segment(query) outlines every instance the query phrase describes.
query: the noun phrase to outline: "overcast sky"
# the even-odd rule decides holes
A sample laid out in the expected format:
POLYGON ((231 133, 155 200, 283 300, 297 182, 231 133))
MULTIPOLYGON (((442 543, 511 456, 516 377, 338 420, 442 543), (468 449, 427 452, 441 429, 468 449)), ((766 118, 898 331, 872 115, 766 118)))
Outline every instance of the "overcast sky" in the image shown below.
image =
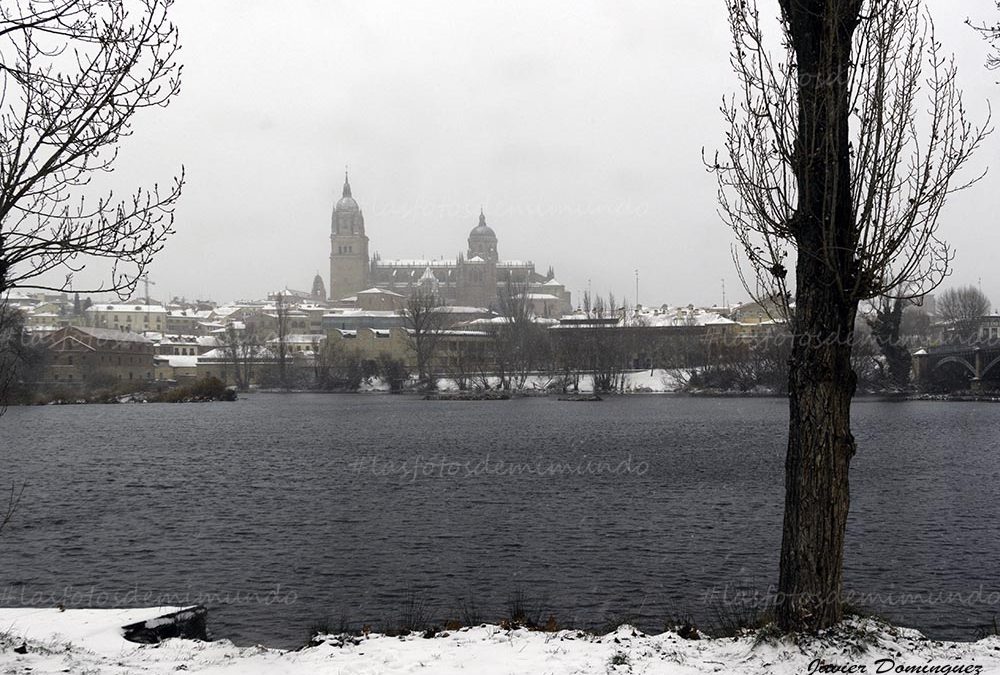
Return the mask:
MULTIPOLYGON (((551 264, 577 300, 585 288, 635 298, 635 269, 640 275, 639 300, 646 304, 721 303, 724 278, 730 301, 745 298, 730 258, 731 234, 716 215, 715 178, 703 170, 700 150, 721 148, 720 98, 735 86, 728 64, 728 35, 722 0, 533 0, 412 2, 311 0, 178 0, 173 14, 182 34, 183 92, 167 109, 144 114, 124 147, 116 178, 138 185, 167 180, 183 163, 189 179, 176 214, 176 233, 150 271, 154 297, 257 298, 283 286, 308 290, 317 271, 328 283, 330 214, 349 164, 354 195, 364 211, 371 250, 385 257, 454 257, 465 245, 481 205, 498 237, 501 258, 530 259, 542 273, 551 264)), ((993 173, 986 184, 954 198, 945 211, 942 233, 958 249, 951 284, 978 283, 1000 305, 999 174, 993 173)), ((967 15, 992 18, 993 0, 929 0, 942 41, 956 53, 967 102, 976 120, 985 114, 987 97, 997 98, 999 73, 985 71, 986 46, 962 22, 967 15)), ((992 136, 978 158, 980 168, 1000 158, 1000 135, 992 136)))

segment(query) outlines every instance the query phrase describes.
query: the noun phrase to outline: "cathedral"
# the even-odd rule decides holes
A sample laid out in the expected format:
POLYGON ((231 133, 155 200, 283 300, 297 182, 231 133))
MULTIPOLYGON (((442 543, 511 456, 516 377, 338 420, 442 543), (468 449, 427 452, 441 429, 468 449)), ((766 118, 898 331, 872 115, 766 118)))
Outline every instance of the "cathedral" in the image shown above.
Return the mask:
POLYGON ((557 316, 572 310, 570 293, 555 278, 551 267, 545 275, 537 273, 533 263, 515 260, 501 260, 498 253, 498 241, 495 231, 487 224, 485 214, 481 211, 476 225, 469 234, 467 251, 454 259, 438 260, 418 260, 414 259, 384 260, 377 254, 369 256, 369 240, 366 234, 364 215, 353 196, 349 180, 345 174, 342 197, 336 204, 332 215, 329 300, 339 304, 350 304, 360 291, 376 288, 407 295, 418 288, 435 292, 448 305, 470 307, 497 308, 499 296, 510 283, 526 289, 535 313, 541 316, 557 316))

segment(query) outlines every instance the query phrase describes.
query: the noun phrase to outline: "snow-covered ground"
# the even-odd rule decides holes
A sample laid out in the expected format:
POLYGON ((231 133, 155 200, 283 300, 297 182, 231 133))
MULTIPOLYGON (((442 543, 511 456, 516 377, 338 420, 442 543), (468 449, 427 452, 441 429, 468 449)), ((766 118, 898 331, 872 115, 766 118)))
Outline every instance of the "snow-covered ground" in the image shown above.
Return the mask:
MULTIPOLYGON (((628 371, 625 375, 625 393, 666 393, 676 391, 682 387, 683 383, 677 376, 676 372, 660 369, 628 371)), ((551 376, 532 375, 527 378, 524 389, 529 390, 545 390, 551 388, 558 378, 551 376)), ((592 376, 585 374, 579 377, 579 388, 581 392, 593 392, 593 380, 592 376)), ((457 391, 458 387, 454 380, 442 378, 437 381, 437 388, 441 391, 457 391)), ((496 378, 491 378, 491 385, 496 386, 497 382, 496 378)))
POLYGON ((975 643, 952 643, 927 640, 916 631, 896 628, 871 620, 851 619, 826 635, 800 640, 771 640, 753 637, 687 640, 673 633, 650 636, 626 626, 600 638, 573 631, 550 633, 485 626, 455 630, 428 639, 416 634, 403 638, 372 635, 355 638, 328 637, 318 645, 296 651, 234 646, 227 641, 205 642, 171 639, 157 645, 137 645, 124 640, 120 626, 175 611, 182 608, 121 610, 0 609, 0 673, 156 673, 311 674, 330 673, 369 675, 378 673, 477 674, 543 673, 550 674, 630 673, 656 675, 686 675, 695 673, 774 674, 786 675, 828 672, 882 673, 1000 673, 1000 637, 990 637, 975 643))

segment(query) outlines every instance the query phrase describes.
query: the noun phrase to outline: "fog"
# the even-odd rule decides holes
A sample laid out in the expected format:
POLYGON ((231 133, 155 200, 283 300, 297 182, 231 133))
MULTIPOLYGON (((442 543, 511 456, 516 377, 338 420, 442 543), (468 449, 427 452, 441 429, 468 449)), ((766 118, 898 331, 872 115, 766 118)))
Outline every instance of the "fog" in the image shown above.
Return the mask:
MULTIPOLYGON (((732 235, 716 213, 715 178, 704 170, 701 151, 721 148, 724 130, 718 109, 722 96, 736 87, 728 62, 728 28, 721 0, 601 2, 557 1, 319 2, 272 3, 255 0, 179 0, 173 13, 181 32, 184 71, 181 95, 167 108, 142 114, 123 148, 114 181, 124 186, 165 182, 184 165, 188 181, 176 214, 175 234, 150 270, 154 298, 254 298, 284 286, 308 290, 315 272, 328 276, 330 214, 348 165, 354 194, 364 212, 372 249, 385 257, 455 257, 483 208, 498 237, 501 258, 531 259, 543 273, 551 264, 576 299, 584 289, 634 298, 637 269, 640 303, 721 304, 723 278, 731 301, 745 298, 731 259, 732 235)), ((993 175, 972 191, 955 196, 944 212, 941 233, 958 251, 950 284, 978 283, 1000 305, 1000 281, 992 253, 1000 247, 998 176, 993 175)), ((985 70, 986 45, 962 22, 969 16, 991 19, 992 3, 981 0, 935 0, 930 3, 945 48, 955 51, 972 120, 983 120, 1000 73, 985 70)), ((993 135, 974 162, 980 170, 998 158, 1000 138, 993 135)), ((101 277, 99 267, 89 267, 77 277, 77 287, 101 277)))

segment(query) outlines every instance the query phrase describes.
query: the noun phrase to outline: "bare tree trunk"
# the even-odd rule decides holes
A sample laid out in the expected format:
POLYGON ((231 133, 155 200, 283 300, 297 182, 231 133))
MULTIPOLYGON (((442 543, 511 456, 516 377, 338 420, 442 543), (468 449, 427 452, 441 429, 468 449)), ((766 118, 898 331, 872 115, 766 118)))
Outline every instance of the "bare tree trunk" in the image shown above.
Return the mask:
MULTIPOLYGON (((857 302, 842 291, 858 274, 855 252, 858 246, 852 197, 849 123, 852 37, 859 18, 860 0, 780 0, 798 65, 798 125, 793 168, 800 191, 791 230, 797 242, 795 336, 789 374, 790 417, 786 472, 786 494, 776 619, 783 630, 814 630, 835 624, 841 617, 843 547, 849 503, 849 466, 856 447, 850 429, 850 406, 857 382, 850 362, 857 302)), ((772 272, 779 276, 786 272, 780 267, 772 272)))
POLYGON ((778 625, 785 630, 812 630, 836 623, 841 617, 843 546, 850 500, 849 465, 856 448, 850 426, 850 406, 857 382, 851 363, 851 335, 856 308, 829 297, 822 287, 803 281, 802 276, 817 273, 808 262, 800 262, 796 317, 796 336, 789 368, 789 435, 785 471, 786 494, 779 578, 779 595, 776 609, 778 625))
POLYGON ((418 288, 409 296, 403 309, 407 331, 407 341, 416 359, 417 373, 421 389, 436 389, 436 379, 434 369, 434 360, 438 352, 446 315, 440 311, 441 299, 432 292, 423 290, 418 288))
POLYGON ((288 388, 288 382, 286 358, 288 351, 288 316, 289 310, 282 293, 278 293, 276 301, 276 312, 278 348, 278 359, 279 387, 284 388, 288 388))

